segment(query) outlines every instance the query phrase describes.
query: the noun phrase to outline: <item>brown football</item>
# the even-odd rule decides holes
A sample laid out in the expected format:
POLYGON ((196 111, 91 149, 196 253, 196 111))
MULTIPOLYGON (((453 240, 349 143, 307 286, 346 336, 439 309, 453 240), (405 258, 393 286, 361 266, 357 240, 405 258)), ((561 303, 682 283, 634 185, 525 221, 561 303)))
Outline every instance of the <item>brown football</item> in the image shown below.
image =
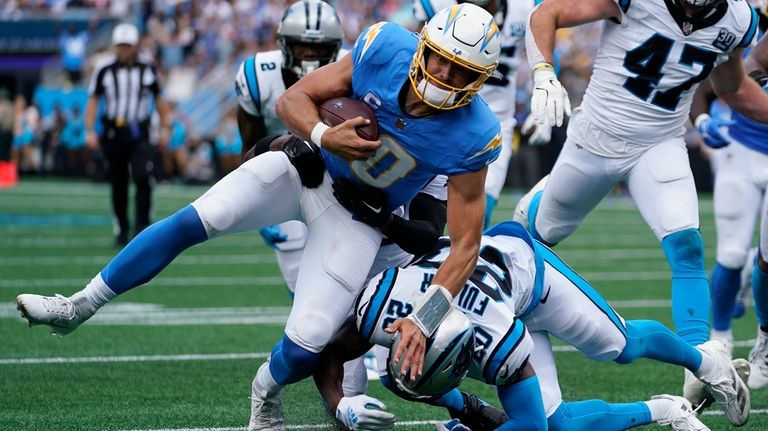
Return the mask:
POLYGON ((371 140, 376 140, 378 136, 377 123, 376 119, 370 107, 363 102, 352 98, 344 97, 339 97, 328 100, 319 107, 319 113, 323 122, 329 126, 334 127, 344 122, 344 121, 358 117, 362 117, 370 120, 370 124, 356 129, 358 136, 364 139, 371 140))

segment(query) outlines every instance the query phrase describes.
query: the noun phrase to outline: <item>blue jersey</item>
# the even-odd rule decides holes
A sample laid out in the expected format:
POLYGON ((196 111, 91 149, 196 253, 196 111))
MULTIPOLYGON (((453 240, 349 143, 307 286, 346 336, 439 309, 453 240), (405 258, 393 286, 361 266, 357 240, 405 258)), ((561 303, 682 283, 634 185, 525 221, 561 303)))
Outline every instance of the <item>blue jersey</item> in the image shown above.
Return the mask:
POLYGON ((729 135, 740 143, 749 148, 768 155, 768 125, 756 122, 745 117, 736 111, 732 111, 732 120, 735 122, 728 129, 729 135))
POLYGON ((478 171, 497 158, 501 149, 500 126, 497 119, 482 99, 476 96, 469 105, 426 117, 413 117, 402 111, 398 98, 404 85, 410 85, 408 73, 417 45, 417 36, 398 25, 381 22, 370 27, 359 36, 351 53, 353 62, 352 86, 354 98, 363 101, 371 107, 378 123, 379 139, 383 144, 370 159, 349 162, 323 150, 327 170, 332 178, 347 177, 360 184, 366 184, 383 190, 388 194, 391 210, 407 203, 436 175, 452 176, 478 171))

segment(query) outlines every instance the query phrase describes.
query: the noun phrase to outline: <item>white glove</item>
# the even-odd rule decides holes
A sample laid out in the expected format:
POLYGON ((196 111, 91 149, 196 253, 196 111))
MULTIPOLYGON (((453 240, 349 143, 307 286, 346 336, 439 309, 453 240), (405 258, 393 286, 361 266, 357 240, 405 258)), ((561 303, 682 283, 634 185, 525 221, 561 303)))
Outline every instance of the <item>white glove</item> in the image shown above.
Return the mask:
POLYGON ((395 416, 386 411, 386 406, 380 401, 366 395, 359 395, 352 397, 343 397, 339 403, 336 412, 336 418, 348 428, 355 431, 359 430, 363 431, 372 430, 389 430, 394 428, 395 420, 395 416))
POLYGON ((569 99, 566 91, 558 80, 555 74, 552 66, 546 63, 540 63, 533 68, 533 91, 531 103, 531 111, 534 117, 539 124, 545 124, 551 126, 561 126, 565 115, 570 116, 571 110, 569 99))
POLYGON ((538 124, 532 113, 531 113, 525 119, 521 128, 521 134, 528 136, 528 143, 532 146, 544 145, 551 142, 552 127, 546 124, 538 124))

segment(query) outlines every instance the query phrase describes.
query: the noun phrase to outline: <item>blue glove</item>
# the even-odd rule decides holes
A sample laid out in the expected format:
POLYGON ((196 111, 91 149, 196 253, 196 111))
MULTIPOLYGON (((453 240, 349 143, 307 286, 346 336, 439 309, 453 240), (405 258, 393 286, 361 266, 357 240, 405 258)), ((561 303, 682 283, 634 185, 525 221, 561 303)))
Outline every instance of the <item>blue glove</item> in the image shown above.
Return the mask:
POLYGON ((712 148, 721 148, 730 144, 730 140, 724 133, 723 128, 727 128, 735 122, 732 120, 727 120, 720 117, 711 117, 707 114, 701 114, 696 120, 695 124, 703 139, 705 144, 712 148))
POLYGON ((276 248, 276 244, 283 242, 287 240, 287 236, 282 233, 279 225, 273 225, 262 228, 258 231, 267 245, 273 248, 276 248))

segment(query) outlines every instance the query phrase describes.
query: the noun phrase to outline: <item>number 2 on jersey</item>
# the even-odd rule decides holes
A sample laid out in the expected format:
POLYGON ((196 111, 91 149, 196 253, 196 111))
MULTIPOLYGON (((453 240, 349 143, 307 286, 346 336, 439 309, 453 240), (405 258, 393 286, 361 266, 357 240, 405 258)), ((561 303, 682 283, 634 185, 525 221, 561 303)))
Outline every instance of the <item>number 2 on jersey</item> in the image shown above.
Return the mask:
POLYGON ((388 187, 401 178, 405 177, 416 165, 416 160, 404 149, 397 142, 394 137, 384 134, 379 136, 381 145, 373 156, 365 160, 357 160, 350 163, 351 171, 361 180, 367 184, 374 187, 383 189, 388 187))
MULTIPOLYGON (((625 68, 639 76, 627 78, 624 85, 627 90, 642 100, 647 100, 651 94, 657 87, 664 75, 661 70, 665 64, 674 44, 673 40, 657 33, 636 48, 627 52, 623 64, 625 68)), ((675 110, 683 92, 691 89, 693 85, 705 79, 711 72, 717 59, 717 53, 688 44, 684 44, 678 63, 690 67, 700 63, 702 67, 700 73, 690 78, 679 85, 663 91, 657 91, 649 103, 671 111, 675 110)))

